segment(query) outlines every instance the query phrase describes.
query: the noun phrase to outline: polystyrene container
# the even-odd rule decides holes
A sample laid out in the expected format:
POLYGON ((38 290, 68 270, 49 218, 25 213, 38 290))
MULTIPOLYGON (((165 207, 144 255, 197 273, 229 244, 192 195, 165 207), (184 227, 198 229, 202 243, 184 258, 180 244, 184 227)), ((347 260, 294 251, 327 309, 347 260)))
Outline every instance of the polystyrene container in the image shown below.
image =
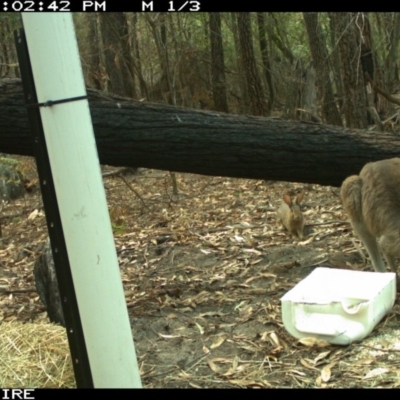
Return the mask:
POLYGON ((326 340, 331 343, 344 345, 361 340, 369 334, 377 324, 392 308, 396 297, 396 273, 389 273, 367 272, 335 269, 319 267, 281 298, 282 320, 287 331, 296 338, 313 337, 326 340))

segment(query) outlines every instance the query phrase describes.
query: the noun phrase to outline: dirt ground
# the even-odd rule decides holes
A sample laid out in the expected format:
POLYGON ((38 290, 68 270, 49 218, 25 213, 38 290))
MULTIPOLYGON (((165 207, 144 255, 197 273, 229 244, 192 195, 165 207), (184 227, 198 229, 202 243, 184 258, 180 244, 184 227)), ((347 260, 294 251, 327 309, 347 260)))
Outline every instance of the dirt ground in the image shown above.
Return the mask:
MULTIPOLYGON (((135 175, 105 177, 104 181, 142 381, 144 387, 182 388, 309 387, 397 387, 400 383, 397 368, 400 361, 399 322, 399 309, 397 301, 392 311, 363 342, 345 346, 335 346, 313 342, 300 342, 285 331, 281 318, 280 298, 317 266, 371 270, 370 262, 364 265, 365 250, 354 237, 341 205, 338 188, 311 185, 177 174, 178 196, 172 194, 171 176, 167 171, 141 170, 135 175), (305 192, 302 208, 306 223, 304 240, 295 239, 276 222, 275 208, 285 193, 294 193, 305 192)), ((47 320, 47 314, 36 292, 32 269, 47 237, 45 217, 33 158, 17 157, 21 162, 21 168, 34 189, 22 198, 2 205, 1 213, 0 266, 0 321, 36 322, 47 320)))

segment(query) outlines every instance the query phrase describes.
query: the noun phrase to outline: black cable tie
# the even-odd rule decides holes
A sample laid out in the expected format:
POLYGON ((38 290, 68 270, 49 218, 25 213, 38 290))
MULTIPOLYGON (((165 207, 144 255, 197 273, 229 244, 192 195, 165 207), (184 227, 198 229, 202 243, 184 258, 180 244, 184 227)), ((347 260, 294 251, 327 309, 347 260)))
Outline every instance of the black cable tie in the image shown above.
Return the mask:
POLYGON ((88 97, 86 94, 85 96, 81 96, 64 99, 58 100, 52 101, 54 100, 49 100, 43 103, 40 103, 28 104, 27 107, 50 107, 54 105, 63 103, 76 101, 81 100, 88 99, 88 97))

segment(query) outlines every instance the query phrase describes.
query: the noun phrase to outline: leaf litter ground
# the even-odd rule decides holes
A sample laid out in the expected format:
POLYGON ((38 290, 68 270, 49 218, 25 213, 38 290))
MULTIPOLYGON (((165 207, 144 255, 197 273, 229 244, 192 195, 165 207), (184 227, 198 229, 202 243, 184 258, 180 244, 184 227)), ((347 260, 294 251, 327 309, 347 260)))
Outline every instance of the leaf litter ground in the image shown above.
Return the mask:
MULTIPOLYGON (((285 331, 281 319, 280 298, 316 267, 321 265, 352 269, 371 269, 370 264, 365 265, 365 250, 354 237, 340 203, 339 189, 314 185, 176 174, 179 192, 177 196, 172 194, 171 174, 163 171, 141 170, 138 175, 105 177, 104 182, 115 241, 143 386, 148 387, 242 388, 251 387, 399 387, 400 381, 398 366, 400 361, 399 310, 398 303, 364 342, 340 347, 309 339, 299 342, 285 331), (290 236, 276 221, 275 210, 284 193, 296 194, 300 191, 306 192, 302 207, 306 222, 305 239, 301 241, 290 236)), ((48 236, 40 192, 38 188, 21 199, 2 205, 0 251, 0 387, 75 387, 64 328, 48 323, 46 312, 36 292, 32 270, 48 236)), ((21 168, 31 184, 37 182, 34 160, 27 157, 17 157, 21 162, 21 168)))

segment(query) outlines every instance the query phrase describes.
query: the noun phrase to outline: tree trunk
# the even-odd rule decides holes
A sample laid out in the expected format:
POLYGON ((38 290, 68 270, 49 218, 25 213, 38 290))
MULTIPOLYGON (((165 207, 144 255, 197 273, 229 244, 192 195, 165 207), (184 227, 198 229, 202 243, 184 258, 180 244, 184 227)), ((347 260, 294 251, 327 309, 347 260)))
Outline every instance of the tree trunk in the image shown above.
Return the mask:
POLYGON ((173 98, 175 98, 173 93, 169 68, 169 60, 166 34, 165 13, 157 13, 154 15, 144 15, 151 28, 156 46, 159 59, 161 76, 154 93, 156 98, 158 97, 156 92, 159 92, 159 94, 164 101, 169 104, 173 104, 173 98))
POLYGON ((247 90, 249 94, 250 110, 253 115, 257 115, 264 116, 268 114, 266 101, 262 84, 256 63, 253 44, 251 25, 250 13, 238 13, 238 26, 239 38, 240 52, 243 63, 247 86, 247 90))
MULTIPOLYGON (((290 64, 291 65, 295 64, 296 58, 289 47, 285 44, 280 36, 276 35, 274 31, 273 32, 272 24, 267 24, 266 26, 269 39, 273 42, 290 64)), ((274 13, 270 12, 268 12, 271 21, 274 20, 274 24, 278 30, 278 24, 275 18, 274 13)))
POLYGON ((264 72, 265 77, 268 85, 269 91, 268 113, 270 113, 272 109, 275 102, 276 93, 272 78, 270 58, 269 54, 267 41, 266 39, 265 20, 264 13, 258 11, 257 16, 257 21, 259 37, 259 43, 264 72))
POLYGON ((101 61, 100 54, 100 33, 98 27, 98 19, 99 15, 96 13, 84 13, 82 16, 86 24, 87 42, 87 51, 88 55, 86 61, 87 65, 86 69, 87 85, 95 89, 100 90, 104 89, 104 72, 101 61))
POLYGON ((338 39, 335 27, 334 13, 330 12, 328 13, 329 19, 330 40, 331 54, 331 63, 333 71, 335 84, 336 86, 334 94, 335 98, 339 111, 340 117, 342 117, 342 112, 344 100, 344 96, 343 85, 340 67, 340 60, 338 48, 337 43, 338 43, 338 39))
MULTIPOLYGON (((142 167, 215 176, 277 180, 339 186, 346 176, 359 172, 366 162, 399 156, 400 136, 395 134, 357 131, 316 123, 292 122, 279 119, 232 115, 219 112, 208 112, 157 104, 144 103, 126 99, 89 89, 88 93, 90 108, 100 162, 104 164, 119 166, 142 167)), ((0 83, 0 152, 25 155, 33 155, 32 142, 21 83, 17 79, 0 83)))
POLYGON ((12 78, 19 77, 19 71, 13 32, 16 29, 20 28, 22 23, 20 15, 13 13, 2 13, 0 20, 0 78, 12 78))
POLYGON ((121 65, 123 80, 124 78, 125 95, 132 98, 137 98, 137 93, 135 85, 134 65, 134 61, 133 52, 129 38, 128 17, 127 13, 121 13, 120 20, 121 26, 119 27, 120 41, 122 60, 122 65, 121 65))
POLYGON ((228 107, 226 88, 225 70, 221 26, 221 17, 219 12, 215 12, 213 13, 209 13, 210 39, 211 55, 211 73, 213 93, 214 109, 216 111, 229 112, 228 107))
POLYGON ((303 16, 305 23, 308 36, 310 49, 313 62, 317 77, 316 85, 318 97, 321 107, 323 121, 329 124, 342 126, 342 122, 334 99, 331 82, 330 83, 328 56, 325 42, 323 38, 322 31, 318 21, 318 13, 308 13, 304 12, 303 16))
POLYGON ((139 81, 140 92, 142 97, 148 98, 149 97, 147 85, 144 79, 142 72, 142 66, 139 46, 138 35, 138 13, 133 13, 132 20, 132 51, 133 55, 132 56, 134 60, 134 70, 137 77, 139 81))
POLYGON ((310 64, 306 70, 305 69, 304 75, 302 95, 302 106, 303 110, 300 115, 301 115, 300 119, 304 121, 323 122, 318 115, 318 111, 316 89, 316 73, 315 68, 310 64))
POLYGON ((360 59, 361 53, 361 47, 357 45, 357 39, 358 29, 355 23, 354 17, 351 13, 345 12, 343 13, 334 13, 335 26, 337 35, 340 39, 338 43, 341 66, 341 72, 343 80, 345 100, 344 101, 344 111, 347 127, 351 128, 365 128, 367 125, 367 103, 364 79, 364 74, 362 70, 360 59))
POLYGON ((292 120, 301 119, 302 116, 300 111, 299 111, 302 107, 303 81, 304 69, 301 61, 299 58, 294 64, 292 68, 292 73, 290 79, 290 83, 287 88, 285 99, 286 99, 284 112, 283 114, 283 118, 292 120))
POLYGON ((111 93, 123 96, 128 96, 131 94, 129 88, 129 75, 126 74, 121 41, 123 40, 127 40, 126 20, 123 13, 117 12, 112 12, 108 13, 100 14, 101 30, 103 40, 105 68, 108 79, 107 91, 111 93))
POLYGON ((366 90, 366 96, 368 107, 368 111, 367 120, 370 125, 375 122, 375 125, 382 129, 382 125, 378 113, 388 109, 388 104, 383 97, 378 97, 377 93, 373 92, 371 87, 368 82, 369 77, 379 87, 385 87, 384 82, 381 75, 375 71, 380 71, 374 48, 369 15, 368 13, 356 13, 355 23, 358 29, 357 44, 361 51, 360 58, 366 90))
MULTIPOLYGON (((232 27, 232 31, 234 40, 234 44, 236 56, 237 64, 238 75, 237 79, 238 85, 240 89, 239 112, 242 114, 246 114, 250 113, 249 104, 249 94, 247 88, 245 75, 243 61, 240 54, 239 35, 238 36, 237 19, 236 14, 232 12, 229 14, 232 27)), ((238 97, 238 96, 233 93, 234 97, 238 97)))
POLYGON ((11 62, 9 54, 8 42, 7 38, 9 34, 8 31, 8 24, 7 17, 3 18, 0 25, 0 77, 3 78, 3 77, 12 78, 9 74, 10 70, 10 66, 11 62))
POLYGON ((388 39, 388 46, 389 50, 385 65, 387 70, 387 79, 388 87, 391 88, 393 87, 395 82, 398 82, 399 78, 398 57, 398 47, 400 39, 400 13, 396 12, 397 13, 392 13, 393 23, 388 39))

